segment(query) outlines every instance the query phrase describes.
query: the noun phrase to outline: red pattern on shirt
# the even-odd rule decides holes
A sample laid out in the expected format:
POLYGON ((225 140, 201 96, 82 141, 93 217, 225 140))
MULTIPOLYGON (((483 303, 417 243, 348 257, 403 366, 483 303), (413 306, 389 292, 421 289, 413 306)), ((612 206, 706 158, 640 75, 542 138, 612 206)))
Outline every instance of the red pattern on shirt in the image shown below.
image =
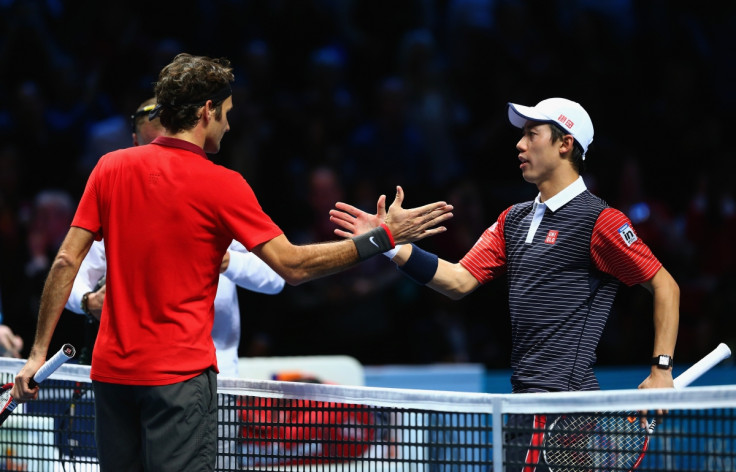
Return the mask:
POLYGON ((494 279, 506 273, 506 265, 507 263, 504 230, 505 219, 511 208, 510 206, 500 215, 495 223, 485 231, 467 254, 460 260, 460 264, 465 268, 482 284, 494 279))
POLYGON ((651 279, 662 266, 661 262, 655 257, 648 246, 639 238, 628 247, 617 230, 627 224, 634 229, 629 219, 620 211, 613 208, 607 208, 602 211, 597 220, 591 238, 591 258, 598 269, 615 277, 627 285, 631 286, 645 282, 651 279))
MULTIPOLYGON (((662 266, 661 262, 655 257, 648 246, 639 238, 628 247, 617 230, 627 223, 633 229, 632 223, 621 211, 608 207, 602 211, 595 225, 591 239, 591 258, 596 268, 615 277, 628 286, 632 286, 650 280, 662 266)), ((511 208, 507 208, 492 226, 485 230, 474 246, 459 262, 482 284, 505 274, 507 261, 504 231, 504 225, 506 217, 511 208)))

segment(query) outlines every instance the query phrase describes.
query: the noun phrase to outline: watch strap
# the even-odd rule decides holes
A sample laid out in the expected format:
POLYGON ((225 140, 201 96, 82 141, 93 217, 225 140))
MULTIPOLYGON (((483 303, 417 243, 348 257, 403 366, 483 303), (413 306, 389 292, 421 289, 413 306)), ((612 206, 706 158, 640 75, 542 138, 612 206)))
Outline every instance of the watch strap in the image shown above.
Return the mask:
POLYGON ((661 369, 670 369, 673 365, 673 360, 672 356, 666 355, 659 355, 651 358, 651 365, 656 366, 661 369))

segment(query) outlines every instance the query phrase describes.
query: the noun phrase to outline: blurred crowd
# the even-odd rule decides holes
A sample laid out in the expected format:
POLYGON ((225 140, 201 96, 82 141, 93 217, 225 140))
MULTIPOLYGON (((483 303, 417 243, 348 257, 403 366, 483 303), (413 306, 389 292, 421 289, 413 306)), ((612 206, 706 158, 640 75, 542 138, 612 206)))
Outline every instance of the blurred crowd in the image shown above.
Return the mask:
MULTIPOLYGON (((150 95, 158 71, 179 52, 230 58, 235 68, 231 129, 214 161, 243 173, 266 210, 294 243, 334 239, 327 212, 338 200, 372 211, 380 193, 393 198, 396 184, 405 188, 408 207, 443 199, 457 208, 446 233, 419 244, 449 260, 459 260, 506 206, 535 197, 535 187, 522 181, 514 147, 520 132, 507 123, 506 102, 529 104, 558 95, 580 102, 591 115, 596 129, 584 176, 589 188, 630 217, 637 231, 676 279, 682 288, 681 329, 675 360, 694 361, 722 341, 736 340, 736 166, 726 121, 736 103, 736 3, 727 3, 618 0, 561 0, 531 3, 520 0, 375 0, 181 1, 171 10, 166 2, 103 2, 51 0, 0 0, 0 297, 3 322, 30 347, 44 278, 72 217, 90 171, 103 153, 131 145, 130 114, 150 95)), ((241 355, 350 354, 365 364, 455 362, 480 362, 491 368, 508 368, 510 337, 504 280, 489 284, 460 302, 453 302, 400 276, 389 261, 378 256, 343 274, 286 289, 276 297, 240 292, 243 321, 241 355)), ((622 288, 599 350, 600 364, 646 364, 652 343, 651 297, 642 287, 622 288)), ((82 342, 85 317, 63 314, 57 342, 82 342)))

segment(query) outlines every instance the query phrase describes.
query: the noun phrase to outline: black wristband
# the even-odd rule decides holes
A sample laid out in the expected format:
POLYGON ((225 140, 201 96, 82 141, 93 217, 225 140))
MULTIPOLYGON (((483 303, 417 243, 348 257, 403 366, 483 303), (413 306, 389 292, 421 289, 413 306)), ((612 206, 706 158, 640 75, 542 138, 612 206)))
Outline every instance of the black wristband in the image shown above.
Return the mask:
POLYGON ((363 261, 378 254, 391 250, 394 246, 388 233, 381 225, 361 235, 357 236, 352 239, 357 249, 360 261, 363 261))
POLYGON ((403 266, 397 268, 420 285, 425 285, 431 281, 436 273, 438 268, 438 256, 421 249, 412 243, 412 252, 409 258, 403 266))

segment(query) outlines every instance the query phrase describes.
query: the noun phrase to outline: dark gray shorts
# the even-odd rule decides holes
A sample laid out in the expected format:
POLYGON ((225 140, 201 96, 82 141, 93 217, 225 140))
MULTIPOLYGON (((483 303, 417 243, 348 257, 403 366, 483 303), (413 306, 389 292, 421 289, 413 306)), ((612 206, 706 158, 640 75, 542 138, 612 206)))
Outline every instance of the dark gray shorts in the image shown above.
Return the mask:
POLYGON ((96 423, 95 434, 101 471, 149 471, 153 472, 212 471, 215 466, 217 446, 217 411, 216 374, 212 369, 184 382, 162 386, 136 386, 94 382, 96 423))

